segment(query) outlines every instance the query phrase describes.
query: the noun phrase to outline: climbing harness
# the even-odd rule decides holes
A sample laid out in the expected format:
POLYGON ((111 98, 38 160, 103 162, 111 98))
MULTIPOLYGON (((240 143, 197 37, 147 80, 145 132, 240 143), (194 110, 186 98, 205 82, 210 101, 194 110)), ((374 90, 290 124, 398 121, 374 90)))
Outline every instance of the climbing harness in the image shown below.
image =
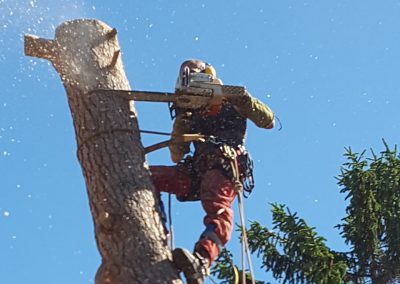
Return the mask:
POLYGON ((199 181, 198 176, 199 178, 198 172, 195 168, 194 158, 190 155, 186 155, 184 159, 177 163, 177 167, 179 168, 183 168, 187 172, 190 177, 191 183, 191 190, 188 194, 184 195, 176 196, 177 200, 182 202, 191 201, 199 201, 200 199, 199 181))
MULTIPOLYGON (((234 148, 222 143, 210 153, 203 153, 197 156, 188 155, 176 165, 185 169, 188 173, 192 182, 191 185, 191 192, 182 196, 177 196, 177 199, 182 202, 189 201, 196 201, 200 200, 200 177, 205 171, 215 169, 221 170, 226 177, 234 183, 236 182, 235 171, 229 158, 224 155, 224 147, 232 148, 235 153, 238 164, 239 179, 242 184, 243 191, 243 195, 246 199, 250 195, 254 187, 253 168, 253 163, 249 154, 242 145, 234 148)), ((217 139, 212 136, 205 136, 202 144, 211 141, 216 141, 217 139)))
POLYGON ((243 195, 246 199, 250 195, 255 186, 253 172, 253 161, 250 154, 243 145, 239 145, 235 147, 230 146, 226 141, 222 141, 214 136, 206 137, 206 141, 218 146, 222 154, 219 158, 219 166, 223 169, 225 173, 234 183, 239 180, 242 186, 243 191, 243 195), (237 165, 237 170, 232 163, 233 156, 237 165))

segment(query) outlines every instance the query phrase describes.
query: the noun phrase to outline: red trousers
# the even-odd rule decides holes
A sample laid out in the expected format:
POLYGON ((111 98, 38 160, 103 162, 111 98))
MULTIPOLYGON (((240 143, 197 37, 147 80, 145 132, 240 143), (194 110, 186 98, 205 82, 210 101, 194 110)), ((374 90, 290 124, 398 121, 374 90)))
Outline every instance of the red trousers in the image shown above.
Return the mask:
MULTIPOLYGON (((233 225, 233 210, 231 209, 235 196, 235 191, 234 184, 218 169, 207 170, 201 177, 200 184, 200 197, 203 208, 206 214, 204 218, 204 224, 207 229, 211 227, 214 232, 218 237, 223 247, 230 238, 233 225)), ((174 194, 178 196, 188 194, 191 190, 191 186, 192 182, 188 173, 184 167, 168 166, 151 166, 150 169, 155 187, 160 192, 166 192, 174 194)), ((209 255, 210 265, 218 255, 219 251, 217 244, 209 238, 201 238, 196 245, 195 250, 199 251, 203 250, 209 255)))

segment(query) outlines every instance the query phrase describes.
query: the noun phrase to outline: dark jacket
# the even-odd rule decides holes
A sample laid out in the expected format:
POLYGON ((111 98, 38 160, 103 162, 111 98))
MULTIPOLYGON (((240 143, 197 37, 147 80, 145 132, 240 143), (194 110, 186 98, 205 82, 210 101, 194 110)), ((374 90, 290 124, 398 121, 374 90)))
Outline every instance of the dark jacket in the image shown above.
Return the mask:
MULTIPOLYGON (((178 111, 173 126, 172 136, 178 136, 182 134, 201 134, 209 136, 214 136, 217 140, 234 147, 240 145, 244 144, 246 129, 246 120, 249 119, 255 123, 258 127, 265 128, 272 128, 274 121, 274 115, 270 108, 266 105, 246 92, 246 96, 231 97, 228 102, 223 103, 221 110, 215 115, 208 115, 200 110, 188 111, 178 111)), ((178 142, 170 144, 169 149, 174 155, 183 156, 190 151, 190 142, 178 142)), ((201 151, 206 145, 202 142, 195 142, 195 152, 201 151)))

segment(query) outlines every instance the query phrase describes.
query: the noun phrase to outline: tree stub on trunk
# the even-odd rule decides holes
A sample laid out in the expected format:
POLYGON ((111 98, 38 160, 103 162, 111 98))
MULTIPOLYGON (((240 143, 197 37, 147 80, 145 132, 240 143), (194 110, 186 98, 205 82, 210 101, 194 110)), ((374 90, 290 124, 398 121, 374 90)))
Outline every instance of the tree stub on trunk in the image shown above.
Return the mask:
POLYGON ((93 217, 97 244, 102 258, 102 263, 96 275, 96 283, 182 283, 173 265, 158 210, 158 206, 140 138, 133 101, 128 101, 124 98, 110 94, 96 93, 96 89, 106 89, 127 90, 131 89, 123 68, 116 30, 97 20, 74 20, 63 23, 57 28, 54 40, 43 39, 30 35, 25 36, 25 54, 50 60, 60 76, 66 90, 75 130, 78 149, 78 156, 85 179, 91 211, 93 217))

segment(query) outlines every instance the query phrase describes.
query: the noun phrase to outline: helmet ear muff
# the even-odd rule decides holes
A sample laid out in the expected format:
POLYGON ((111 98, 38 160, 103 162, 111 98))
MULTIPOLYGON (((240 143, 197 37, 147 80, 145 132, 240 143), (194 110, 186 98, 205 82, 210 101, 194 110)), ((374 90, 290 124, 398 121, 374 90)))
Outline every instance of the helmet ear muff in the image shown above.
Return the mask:
POLYGON ((211 75, 213 79, 216 79, 217 78, 216 73, 216 72, 215 68, 211 65, 207 63, 206 62, 206 66, 203 72, 203 73, 211 75))

